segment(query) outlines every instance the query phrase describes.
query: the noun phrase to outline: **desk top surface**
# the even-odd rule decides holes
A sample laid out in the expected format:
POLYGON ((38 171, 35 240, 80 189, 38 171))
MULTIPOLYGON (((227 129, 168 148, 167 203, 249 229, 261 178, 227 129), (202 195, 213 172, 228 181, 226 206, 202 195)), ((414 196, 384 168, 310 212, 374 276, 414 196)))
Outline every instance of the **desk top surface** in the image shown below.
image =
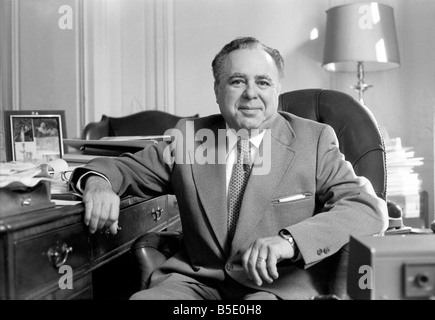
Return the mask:
POLYGON ((370 250, 374 254, 393 256, 405 252, 410 252, 425 253, 435 255, 435 234, 407 234, 403 235, 373 236, 368 236, 352 237, 350 242, 359 242, 370 250))

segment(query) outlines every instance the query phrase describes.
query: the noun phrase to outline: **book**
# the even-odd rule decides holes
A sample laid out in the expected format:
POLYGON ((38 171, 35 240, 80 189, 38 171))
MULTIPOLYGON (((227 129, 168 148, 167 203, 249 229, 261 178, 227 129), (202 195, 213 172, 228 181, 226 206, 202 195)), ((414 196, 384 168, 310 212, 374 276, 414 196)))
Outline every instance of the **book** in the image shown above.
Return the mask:
POLYGON ((127 152, 134 153, 141 150, 150 144, 156 144, 160 141, 170 141, 172 137, 168 135, 161 136, 126 136, 106 137, 96 140, 68 139, 63 140, 65 144, 78 150, 84 155, 113 156, 117 156, 127 152))
POLYGON ((127 152, 134 153, 139 151, 143 149, 142 147, 129 147, 109 146, 111 147, 103 146, 99 146, 95 145, 97 146, 84 146, 81 148, 82 154, 87 155, 109 156, 115 157, 127 152))
POLYGON ((171 141, 172 137, 171 135, 151 135, 149 136, 109 136, 100 138, 99 141, 123 141, 140 140, 144 140, 165 141, 171 141))
POLYGON ((62 159, 63 159, 70 165, 86 164, 87 163, 91 160, 99 156, 95 155, 87 155, 80 153, 67 153, 63 155, 62 159))
POLYGON ((80 149, 85 146, 90 146, 107 147, 130 147, 143 148, 152 143, 156 144, 160 141, 171 141, 172 136, 166 135, 160 136, 130 136, 104 137, 100 139, 94 140, 72 139, 63 139, 63 142, 67 145, 76 149, 80 149))

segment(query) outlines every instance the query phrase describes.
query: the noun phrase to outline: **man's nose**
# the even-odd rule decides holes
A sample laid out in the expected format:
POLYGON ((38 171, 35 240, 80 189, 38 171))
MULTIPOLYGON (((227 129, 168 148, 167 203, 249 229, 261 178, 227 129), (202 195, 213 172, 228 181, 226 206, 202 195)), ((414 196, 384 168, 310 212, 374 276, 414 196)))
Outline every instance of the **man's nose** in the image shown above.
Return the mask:
POLYGON ((256 83, 252 83, 248 82, 245 89, 244 93, 244 97, 247 99, 251 100, 252 99, 256 99, 258 96, 257 88, 255 84, 256 83))

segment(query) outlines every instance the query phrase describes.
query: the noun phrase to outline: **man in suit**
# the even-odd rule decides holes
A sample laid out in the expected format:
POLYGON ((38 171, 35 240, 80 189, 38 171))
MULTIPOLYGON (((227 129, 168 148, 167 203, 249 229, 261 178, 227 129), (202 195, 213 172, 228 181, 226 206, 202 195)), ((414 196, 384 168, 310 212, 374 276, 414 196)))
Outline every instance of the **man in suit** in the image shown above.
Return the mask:
POLYGON ((174 131, 174 141, 152 145, 135 154, 125 154, 115 159, 96 159, 83 168, 76 169, 71 181, 74 188, 83 191, 83 200, 86 208, 85 221, 91 232, 106 227, 116 234, 120 196, 128 194, 146 197, 169 193, 177 195, 184 237, 184 248, 153 273, 149 289, 136 293, 133 299, 308 299, 324 292, 331 279, 331 261, 349 240, 349 235, 372 235, 381 233, 387 228, 387 209, 385 201, 377 197, 370 182, 365 178, 356 176, 351 166, 339 151, 335 134, 331 127, 277 110, 284 70, 284 62, 278 51, 262 44, 256 38, 236 38, 224 47, 216 56, 212 64, 215 81, 214 88, 220 114, 192 120, 181 120, 174 131))

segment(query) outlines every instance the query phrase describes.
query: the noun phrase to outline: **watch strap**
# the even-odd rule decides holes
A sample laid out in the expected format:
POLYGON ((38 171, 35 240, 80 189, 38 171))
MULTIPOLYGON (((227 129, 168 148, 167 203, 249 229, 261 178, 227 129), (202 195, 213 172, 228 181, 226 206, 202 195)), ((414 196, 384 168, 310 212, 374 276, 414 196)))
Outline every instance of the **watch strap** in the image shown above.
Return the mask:
POLYGON ((294 255, 292 259, 293 260, 298 259, 299 257, 300 252, 296 243, 293 237, 290 232, 286 229, 281 229, 279 232, 279 236, 285 240, 289 242, 292 247, 294 251, 294 255))

